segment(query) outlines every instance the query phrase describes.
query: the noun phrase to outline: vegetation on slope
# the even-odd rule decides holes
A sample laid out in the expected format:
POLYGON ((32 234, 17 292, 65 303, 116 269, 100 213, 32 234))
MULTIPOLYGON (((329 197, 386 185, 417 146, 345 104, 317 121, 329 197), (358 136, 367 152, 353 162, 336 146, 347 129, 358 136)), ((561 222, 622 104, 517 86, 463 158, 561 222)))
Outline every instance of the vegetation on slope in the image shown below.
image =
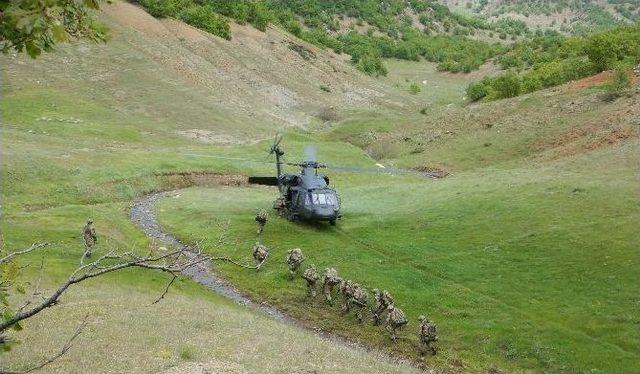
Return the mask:
POLYGON ((635 25, 620 27, 615 29, 587 36, 566 38, 561 36, 535 38, 529 41, 516 44, 511 50, 496 59, 507 72, 495 77, 487 77, 468 86, 467 92, 469 99, 473 101, 485 98, 492 100, 516 96, 589 76, 606 70, 618 68, 622 70, 629 69, 640 61, 640 22, 635 25))

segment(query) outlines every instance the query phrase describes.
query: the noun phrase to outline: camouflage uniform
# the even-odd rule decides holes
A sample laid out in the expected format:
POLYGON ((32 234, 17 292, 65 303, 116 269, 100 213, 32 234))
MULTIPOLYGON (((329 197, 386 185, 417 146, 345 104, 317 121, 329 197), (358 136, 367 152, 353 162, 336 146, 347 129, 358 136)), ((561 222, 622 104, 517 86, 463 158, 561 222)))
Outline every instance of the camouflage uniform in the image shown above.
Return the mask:
POLYGON ((334 287, 338 285, 342 282, 342 279, 338 276, 337 271, 333 268, 326 268, 324 273, 323 286, 323 292, 327 301, 330 303, 332 302, 331 293, 334 287))
POLYGON ((375 307, 371 311, 373 315, 373 324, 378 325, 382 320, 382 316, 389 306, 393 304, 394 300, 390 294, 387 290, 380 291, 379 289, 373 289, 375 300, 375 307))
POLYGON ((363 321, 363 308, 365 308, 367 304, 367 300, 368 296, 366 289, 357 284, 358 283, 354 284, 354 289, 353 296, 351 302, 357 309, 356 317, 360 323, 363 321))
POLYGON ((292 280, 304 260, 304 257, 301 248, 295 248, 288 251, 287 259, 286 258, 290 273, 290 277, 292 280))
POLYGON ((347 280, 340 283, 339 291, 342 295, 343 302, 342 303, 342 311, 346 313, 350 312, 350 303, 355 291, 355 284, 349 280, 347 280))
POLYGON ((260 210, 257 215, 256 214, 255 220, 257 223, 257 234, 261 234, 263 231, 268 219, 268 214, 265 209, 260 209, 260 210))
POLYGON ((252 253, 254 258, 256 262, 256 265, 259 266, 266 260, 269 254, 269 251, 267 247, 263 245, 258 242, 257 241, 253 247, 253 251, 252 253))
POLYGON ((434 356, 436 353, 436 348, 432 344, 438 340, 437 331, 436 325, 421 315, 418 319, 420 323, 419 332, 419 348, 421 355, 424 355, 428 349, 434 356))
POLYGON ((89 220, 83 229, 83 236, 85 247, 84 257, 91 257, 92 253, 93 246, 96 244, 97 240, 95 229, 93 226, 93 221, 89 220))
POLYGON ((307 295, 315 298, 316 294, 316 284, 319 278, 315 265, 311 264, 304 272, 302 276, 307 282, 307 295))
POLYGON ((396 330, 401 328, 408 323, 405 315, 403 311, 391 304, 387 309, 389 313, 387 317, 386 328, 389 332, 392 339, 395 342, 397 338, 396 335, 396 330))

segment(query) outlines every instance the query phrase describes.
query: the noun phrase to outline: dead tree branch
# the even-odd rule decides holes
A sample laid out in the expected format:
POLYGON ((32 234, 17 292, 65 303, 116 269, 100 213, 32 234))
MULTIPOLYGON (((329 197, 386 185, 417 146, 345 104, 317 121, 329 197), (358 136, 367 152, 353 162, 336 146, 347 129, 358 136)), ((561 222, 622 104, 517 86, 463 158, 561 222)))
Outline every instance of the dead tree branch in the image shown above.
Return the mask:
POLYGON ((13 252, 1 258, 0 259, 0 264, 2 264, 8 262, 15 257, 21 255, 23 255, 41 248, 45 247, 49 245, 49 243, 45 242, 35 242, 37 243, 33 243, 30 247, 26 249, 13 252))
POLYGON ((71 286, 89 279, 127 268, 135 267, 165 272, 175 276, 186 269, 207 260, 198 256, 193 257, 183 256, 185 249, 181 249, 157 256, 145 256, 141 257, 131 252, 127 252, 119 254, 113 250, 92 262, 80 265, 58 289, 38 304, 32 308, 20 311, 0 323, 0 332, 1 332, 25 319, 29 318, 45 309, 57 304, 58 300, 63 293, 71 286))

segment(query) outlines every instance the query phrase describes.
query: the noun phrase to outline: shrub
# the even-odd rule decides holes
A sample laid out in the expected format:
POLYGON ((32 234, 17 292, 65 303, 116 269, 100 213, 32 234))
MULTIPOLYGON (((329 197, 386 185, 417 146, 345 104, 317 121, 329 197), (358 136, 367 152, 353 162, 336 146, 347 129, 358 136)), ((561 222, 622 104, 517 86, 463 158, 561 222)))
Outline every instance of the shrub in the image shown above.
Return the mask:
POLYGON ((488 91, 486 83, 487 79, 477 82, 472 83, 467 87, 466 92, 468 99, 473 102, 480 100, 488 95, 488 91))
POLYGON ((212 8, 208 6, 193 5, 184 9, 178 14, 178 18, 195 27, 199 28, 228 40, 231 39, 230 29, 227 20, 215 12, 212 8))
POLYGON ((538 76, 532 75, 527 75, 522 78, 521 87, 522 94, 523 93, 529 93, 544 88, 543 84, 541 80, 538 76))
POLYGON ((607 85, 607 90, 611 98, 616 98, 621 96, 631 87, 630 72, 626 66, 620 64, 613 70, 613 75, 610 81, 607 85))
POLYGON ((418 94, 421 90, 420 86, 416 83, 415 82, 411 83, 408 90, 409 90, 409 93, 414 95, 418 94))
POLYGON ((387 69, 383 64, 381 59, 377 56, 372 54, 365 54, 359 57, 356 63, 356 67, 360 70, 369 75, 374 76, 387 76, 387 69))
POLYGON ((509 98, 514 97, 520 94, 521 84, 520 79, 514 72, 509 72, 501 76, 495 78, 490 81, 487 96, 491 99, 498 99, 509 98))

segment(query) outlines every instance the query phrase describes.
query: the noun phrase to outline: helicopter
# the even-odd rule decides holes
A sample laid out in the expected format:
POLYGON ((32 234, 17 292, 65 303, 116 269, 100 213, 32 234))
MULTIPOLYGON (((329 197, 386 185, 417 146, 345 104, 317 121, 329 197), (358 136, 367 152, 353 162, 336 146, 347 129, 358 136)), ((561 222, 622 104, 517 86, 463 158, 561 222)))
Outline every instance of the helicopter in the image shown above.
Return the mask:
POLYGON ((276 167, 276 177, 249 177, 249 183, 277 186, 281 195, 274 201, 273 208, 277 210, 280 216, 292 221, 327 222, 331 225, 336 225, 336 221, 341 218, 339 198, 337 192, 329 186, 330 181, 326 175, 318 173, 318 169, 326 168, 326 165, 319 163, 312 157, 308 156, 306 161, 298 163, 283 163, 284 152, 280 146, 282 135, 276 135, 274 142, 269 151, 269 155, 275 155, 276 167), (283 165, 298 166, 301 172, 294 174, 288 174, 283 172, 283 165))

